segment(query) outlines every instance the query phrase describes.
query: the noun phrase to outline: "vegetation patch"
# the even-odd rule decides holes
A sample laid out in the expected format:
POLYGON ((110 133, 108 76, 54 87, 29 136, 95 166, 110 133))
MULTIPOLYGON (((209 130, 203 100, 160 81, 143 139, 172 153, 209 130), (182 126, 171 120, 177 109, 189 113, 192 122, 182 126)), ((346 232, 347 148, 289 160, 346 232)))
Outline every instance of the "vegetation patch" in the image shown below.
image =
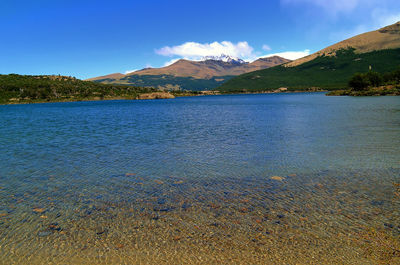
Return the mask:
POLYGON ((355 53, 354 49, 350 48, 348 49, 342 49, 337 51, 335 56, 320 56, 313 60, 294 67, 287 67, 283 65, 249 73, 238 76, 227 81, 218 88, 222 92, 250 92, 274 90, 281 87, 286 87, 289 91, 307 89, 311 87, 318 87, 322 89, 331 90, 346 89, 350 78, 356 73, 369 71, 369 69, 379 73, 385 73, 397 68, 400 64, 400 49, 392 49, 376 51, 361 54, 355 53))
POLYGON ((337 96, 341 95, 354 96, 370 96, 393 95, 400 95, 400 67, 398 70, 382 74, 375 72, 370 71, 366 73, 357 73, 352 76, 348 83, 349 88, 345 90, 341 90, 333 91, 327 94, 329 96, 337 96))
POLYGON ((0 104, 17 103, 31 103, 38 102, 61 101, 99 100, 100 99, 137 99, 139 94, 157 91, 153 88, 147 88, 123 85, 102 84, 89 81, 83 81, 72 77, 60 76, 32 76, 11 74, 9 75, 0 75, 0 104))

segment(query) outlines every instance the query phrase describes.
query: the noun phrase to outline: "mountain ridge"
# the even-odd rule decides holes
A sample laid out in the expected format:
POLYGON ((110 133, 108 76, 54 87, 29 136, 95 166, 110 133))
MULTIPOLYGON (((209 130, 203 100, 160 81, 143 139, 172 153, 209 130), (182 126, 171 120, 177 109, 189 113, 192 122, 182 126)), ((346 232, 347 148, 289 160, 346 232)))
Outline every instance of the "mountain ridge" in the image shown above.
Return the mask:
POLYGON ((246 63, 242 59, 227 61, 212 59, 212 57, 204 57, 207 59, 200 61, 193 61, 185 59, 180 59, 172 64, 171 65, 159 68, 146 68, 129 73, 125 75, 120 73, 116 73, 87 79, 87 81, 95 81, 108 78, 115 79, 120 79, 127 76, 138 75, 170 75, 180 77, 191 77, 199 79, 210 79, 217 76, 225 76, 238 75, 244 73, 258 70, 289 62, 290 60, 277 56, 272 56, 270 57, 260 58, 250 63, 246 63))
POLYGON ((400 22, 393 24, 374 31, 367 32, 350 38, 329 46, 313 54, 282 65, 237 76, 222 84, 218 89, 227 92, 252 91, 264 91, 273 90, 280 87, 285 87, 290 90, 307 89, 314 87, 325 89, 341 89, 347 87, 347 82, 353 74, 367 72, 372 70, 381 73, 394 70, 400 66, 400 22))
POLYGON ((224 57, 228 61, 219 60, 215 57, 207 57, 202 61, 193 61, 181 59, 168 66, 159 68, 145 68, 125 75, 118 73, 87 79, 87 81, 91 81, 108 84, 119 84, 140 86, 149 87, 155 87, 159 89, 170 90, 210 90, 216 88, 224 82, 235 76, 245 73, 268 68, 285 63, 290 62, 290 60, 277 56, 260 58, 250 63, 245 62, 239 59, 224 57))
POLYGON ((335 51, 342 49, 353 48, 355 49, 355 53, 364 53, 371 52, 375 50, 382 50, 387 49, 400 48, 400 39, 398 35, 400 31, 400 22, 384 27, 380 29, 363 33, 344 40, 329 46, 317 52, 312 54, 285 64, 285 66, 290 67, 296 66, 301 64, 312 60, 320 56, 335 56, 335 51))

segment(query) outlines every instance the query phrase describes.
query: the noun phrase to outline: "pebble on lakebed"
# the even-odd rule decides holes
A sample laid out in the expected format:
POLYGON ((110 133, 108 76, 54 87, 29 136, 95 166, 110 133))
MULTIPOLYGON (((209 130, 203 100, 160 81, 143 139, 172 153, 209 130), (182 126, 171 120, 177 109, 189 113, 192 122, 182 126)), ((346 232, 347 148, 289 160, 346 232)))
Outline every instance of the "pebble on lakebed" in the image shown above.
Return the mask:
POLYGON ((52 234, 52 231, 48 230, 44 230, 46 231, 42 231, 38 232, 38 236, 40 237, 44 237, 48 236, 52 234))
POLYGON ((59 223, 53 223, 49 224, 48 228, 52 231, 60 231, 63 229, 57 224, 59 223))
POLYGON ((178 181, 174 181, 174 184, 182 184, 185 182, 181 180, 178 181))
POLYGON ((34 207, 33 212, 38 213, 44 213, 46 210, 43 208, 35 208, 34 207))
POLYGON ((277 176, 273 176, 269 179, 280 181, 282 181, 286 179, 283 177, 277 176))

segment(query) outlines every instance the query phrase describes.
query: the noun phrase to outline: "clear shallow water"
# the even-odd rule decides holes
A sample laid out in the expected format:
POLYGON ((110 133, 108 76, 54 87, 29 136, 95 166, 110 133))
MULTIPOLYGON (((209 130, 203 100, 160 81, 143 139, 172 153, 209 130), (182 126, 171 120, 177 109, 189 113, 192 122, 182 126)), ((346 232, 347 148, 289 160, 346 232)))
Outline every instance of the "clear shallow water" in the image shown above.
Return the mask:
POLYGON ((5 264, 20 263, 110 263, 116 264, 188 262, 195 263, 250 263, 285 262, 289 264, 321 262, 362 264, 399 261, 400 201, 396 184, 400 182, 400 101, 398 97, 327 97, 322 93, 306 94, 246 95, 193 97, 170 100, 138 101, 109 101, 0 106, 0 260, 5 264))

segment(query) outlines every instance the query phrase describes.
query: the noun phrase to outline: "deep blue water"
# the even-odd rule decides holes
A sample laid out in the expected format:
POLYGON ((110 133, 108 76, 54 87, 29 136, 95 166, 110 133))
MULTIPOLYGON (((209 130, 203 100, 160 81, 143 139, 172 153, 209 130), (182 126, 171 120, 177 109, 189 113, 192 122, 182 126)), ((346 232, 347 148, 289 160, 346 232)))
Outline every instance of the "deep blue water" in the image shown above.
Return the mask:
POLYGON ((287 174, 294 172, 316 172, 328 169, 359 169, 376 168, 383 169, 398 166, 400 158, 400 100, 396 97, 366 97, 362 98, 340 97, 326 97, 323 93, 308 94, 240 95, 195 97, 148 101, 106 101, 0 106, 0 177, 27 178, 51 175, 86 178, 105 178, 127 172, 132 172, 156 176, 180 175, 190 178, 214 177, 239 177, 287 174))

